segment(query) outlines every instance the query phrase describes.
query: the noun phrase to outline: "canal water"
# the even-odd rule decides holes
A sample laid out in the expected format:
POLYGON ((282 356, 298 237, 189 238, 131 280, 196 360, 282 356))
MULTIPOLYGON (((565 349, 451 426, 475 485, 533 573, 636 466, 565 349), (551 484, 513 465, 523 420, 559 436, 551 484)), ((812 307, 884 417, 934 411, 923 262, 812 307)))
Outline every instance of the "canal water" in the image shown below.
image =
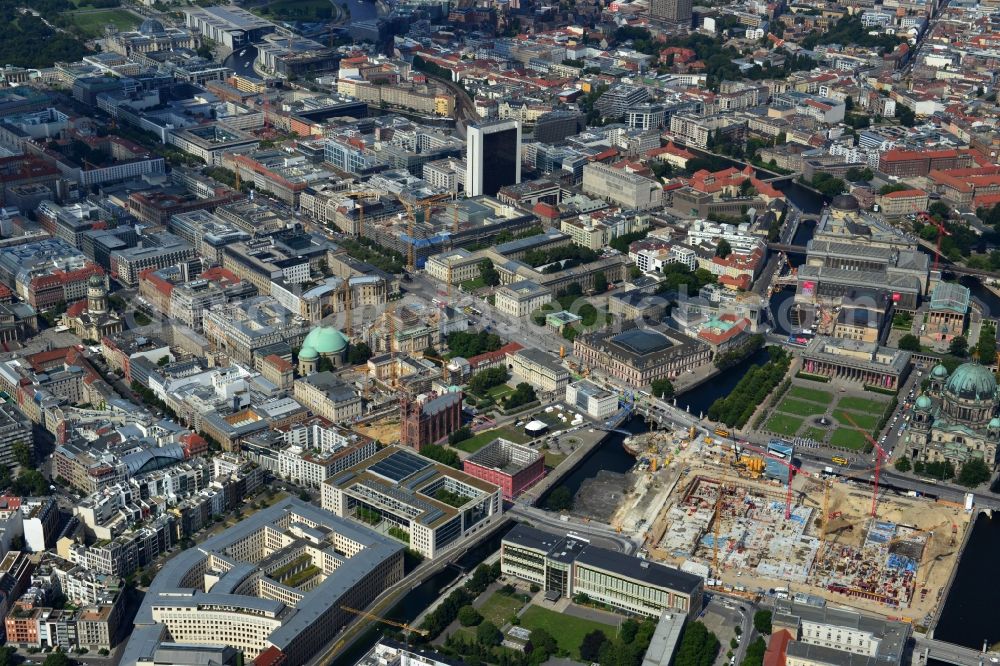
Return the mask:
MULTIPOLYGON (((394 606, 382 615, 386 618, 403 623, 413 622, 421 613, 442 596, 442 591, 448 595, 452 590, 447 588, 463 575, 476 567, 490 555, 499 550, 502 538, 514 524, 511 522, 496 531, 493 536, 468 551, 452 565, 448 566, 409 592, 394 606)), ((346 651, 339 656, 336 663, 341 664, 353 664, 360 660, 375 644, 383 635, 386 629, 395 632, 395 628, 375 624, 346 651)))
POLYGON ((707 381, 677 396, 677 406, 682 409, 686 409, 692 414, 696 416, 700 413, 705 413, 714 401, 721 397, 726 397, 751 367, 763 365, 770 359, 766 348, 761 348, 738 364, 707 381))
POLYGON ((990 518, 982 513, 975 522, 972 534, 959 562, 957 574, 950 590, 939 622, 933 635, 937 639, 975 649, 981 649, 984 639, 991 645, 1000 641, 1000 624, 995 617, 993 604, 1000 595, 1000 578, 997 574, 996 553, 1000 552, 1000 515, 990 518))

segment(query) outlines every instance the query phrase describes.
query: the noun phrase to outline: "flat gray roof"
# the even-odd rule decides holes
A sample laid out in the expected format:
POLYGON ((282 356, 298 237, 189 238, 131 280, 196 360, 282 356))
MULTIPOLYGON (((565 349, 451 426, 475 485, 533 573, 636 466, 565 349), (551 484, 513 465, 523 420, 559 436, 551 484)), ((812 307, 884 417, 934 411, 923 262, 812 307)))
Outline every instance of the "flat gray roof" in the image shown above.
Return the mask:
POLYGON ((134 628, 122 655, 122 664, 130 664, 153 653, 164 632, 165 626, 152 620, 152 606, 162 604, 211 603, 243 605, 247 607, 274 610, 274 604, 283 605, 279 602, 243 595, 213 594, 185 588, 182 584, 189 573, 212 553, 222 553, 233 544, 288 515, 296 516, 325 527, 363 546, 358 553, 347 559, 343 565, 330 573, 322 583, 306 594, 284 619, 282 626, 269 636, 269 641, 280 649, 284 649, 376 567, 403 550, 402 544, 296 498, 289 498, 243 519, 232 527, 197 546, 183 551, 165 563, 151 584, 135 617, 134 628))

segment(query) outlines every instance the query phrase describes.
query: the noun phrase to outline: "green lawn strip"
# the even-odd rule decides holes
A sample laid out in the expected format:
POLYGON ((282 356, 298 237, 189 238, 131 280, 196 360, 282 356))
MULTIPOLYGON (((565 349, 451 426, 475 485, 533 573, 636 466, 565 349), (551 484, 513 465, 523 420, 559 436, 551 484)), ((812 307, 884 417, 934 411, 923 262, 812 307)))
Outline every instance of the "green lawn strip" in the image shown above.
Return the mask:
POLYGON ((803 419, 790 415, 779 413, 775 413, 770 417, 766 423, 765 428, 770 431, 785 436, 794 436, 803 423, 803 419))
POLYGON ((833 396, 832 393, 823 390, 793 385, 788 390, 787 396, 800 399, 827 405, 831 404, 833 396))
POLYGON ((882 415, 888 406, 888 401, 871 400, 867 398, 848 396, 841 398, 837 405, 838 409, 854 411, 872 415, 877 417, 882 415))
POLYGON ((614 639, 616 631, 614 626, 580 618, 566 614, 557 613, 541 607, 533 605, 527 609, 521 617, 521 626, 531 630, 543 628, 555 638, 560 649, 569 652, 573 660, 580 660, 579 648, 585 635, 596 629, 603 631, 609 639, 614 639))
POLYGON ((544 463, 546 467, 553 468, 557 467, 567 456, 563 454, 550 451, 545 451, 545 459, 544 463))
POLYGON ((827 431, 823 429, 814 427, 807 427, 799 436, 812 439, 818 442, 822 442, 824 439, 827 431))
POLYGON ((494 592, 487 600, 479 610, 484 619, 490 621, 498 627, 502 627, 511 620, 522 606, 522 602, 513 597, 502 594, 498 592, 494 592))
POLYGON ((522 431, 510 426, 506 426, 500 428, 484 431, 479 433, 468 439, 462 441, 454 445, 453 447, 469 453, 474 453, 487 444, 497 438, 503 438, 516 443, 524 443, 530 440, 522 431))
POLYGON ((849 427, 845 428, 841 427, 836 429, 833 433, 829 442, 831 446, 851 449, 856 450, 865 450, 868 446, 868 442, 864 435, 853 428, 849 427))
POLYGON ((881 413, 861 413, 854 411, 847 411, 840 409, 836 409, 833 413, 834 418, 843 426, 850 427, 855 426, 867 431, 873 431, 878 424, 878 422, 881 417, 881 413))
POLYGON ((777 406, 777 411, 788 414, 792 414, 800 416, 809 416, 822 414, 826 411, 826 406, 817 403, 789 398, 785 398, 777 406))

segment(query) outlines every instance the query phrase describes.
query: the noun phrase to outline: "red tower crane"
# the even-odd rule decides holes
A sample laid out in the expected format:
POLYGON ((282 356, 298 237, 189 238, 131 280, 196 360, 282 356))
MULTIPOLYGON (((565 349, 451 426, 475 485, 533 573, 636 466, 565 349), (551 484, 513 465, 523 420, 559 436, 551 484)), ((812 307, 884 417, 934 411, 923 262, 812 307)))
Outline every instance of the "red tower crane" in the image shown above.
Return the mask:
POLYGON ((843 415, 849 423, 871 443, 876 453, 874 477, 874 486, 871 513, 872 518, 876 517, 878 490, 881 465, 883 458, 887 459, 888 455, 875 439, 866 431, 859 427, 847 412, 843 412, 843 415))
POLYGON ((939 267, 939 263, 941 255, 941 245, 943 237, 951 235, 945 226, 944 223, 926 213, 921 213, 920 218, 921 220, 936 227, 938 231, 938 234, 936 242, 936 252, 935 259, 932 270, 937 271, 939 267))
POLYGON ((795 475, 800 474, 809 477, 813 476, 792 463, 792 461, 758 448, 745 442, 739 441, 736 445, 741 448, 745 448, 760 454, 767 458, 778 462, 788 468, 789 474, 786 495, 785 517, 787 521, 791 515, 792 483, 795 475))

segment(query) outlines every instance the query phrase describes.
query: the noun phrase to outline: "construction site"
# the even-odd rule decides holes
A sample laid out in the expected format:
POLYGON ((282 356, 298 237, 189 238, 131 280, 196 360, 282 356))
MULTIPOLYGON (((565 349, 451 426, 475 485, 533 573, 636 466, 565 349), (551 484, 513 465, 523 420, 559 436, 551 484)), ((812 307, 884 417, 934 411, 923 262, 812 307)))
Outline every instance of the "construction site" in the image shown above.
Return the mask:
POLYGON ((806 472, 790 465, 792 450, 753 449, 724 440, 681 431, 653 433, 632 438, 628 448, 639 457, 625 494, 609 522, 619 530, 644 534, 647 556, 694 571, 707 571, 709 586, 750 597, 768 593, 802 599, 823 597, 830 603, 909 619, 918 624, 929 622, 957 563, 961 544, 972 515, 963 506, 880 488, 874 502, 872 485, 845 475, 806 472))

